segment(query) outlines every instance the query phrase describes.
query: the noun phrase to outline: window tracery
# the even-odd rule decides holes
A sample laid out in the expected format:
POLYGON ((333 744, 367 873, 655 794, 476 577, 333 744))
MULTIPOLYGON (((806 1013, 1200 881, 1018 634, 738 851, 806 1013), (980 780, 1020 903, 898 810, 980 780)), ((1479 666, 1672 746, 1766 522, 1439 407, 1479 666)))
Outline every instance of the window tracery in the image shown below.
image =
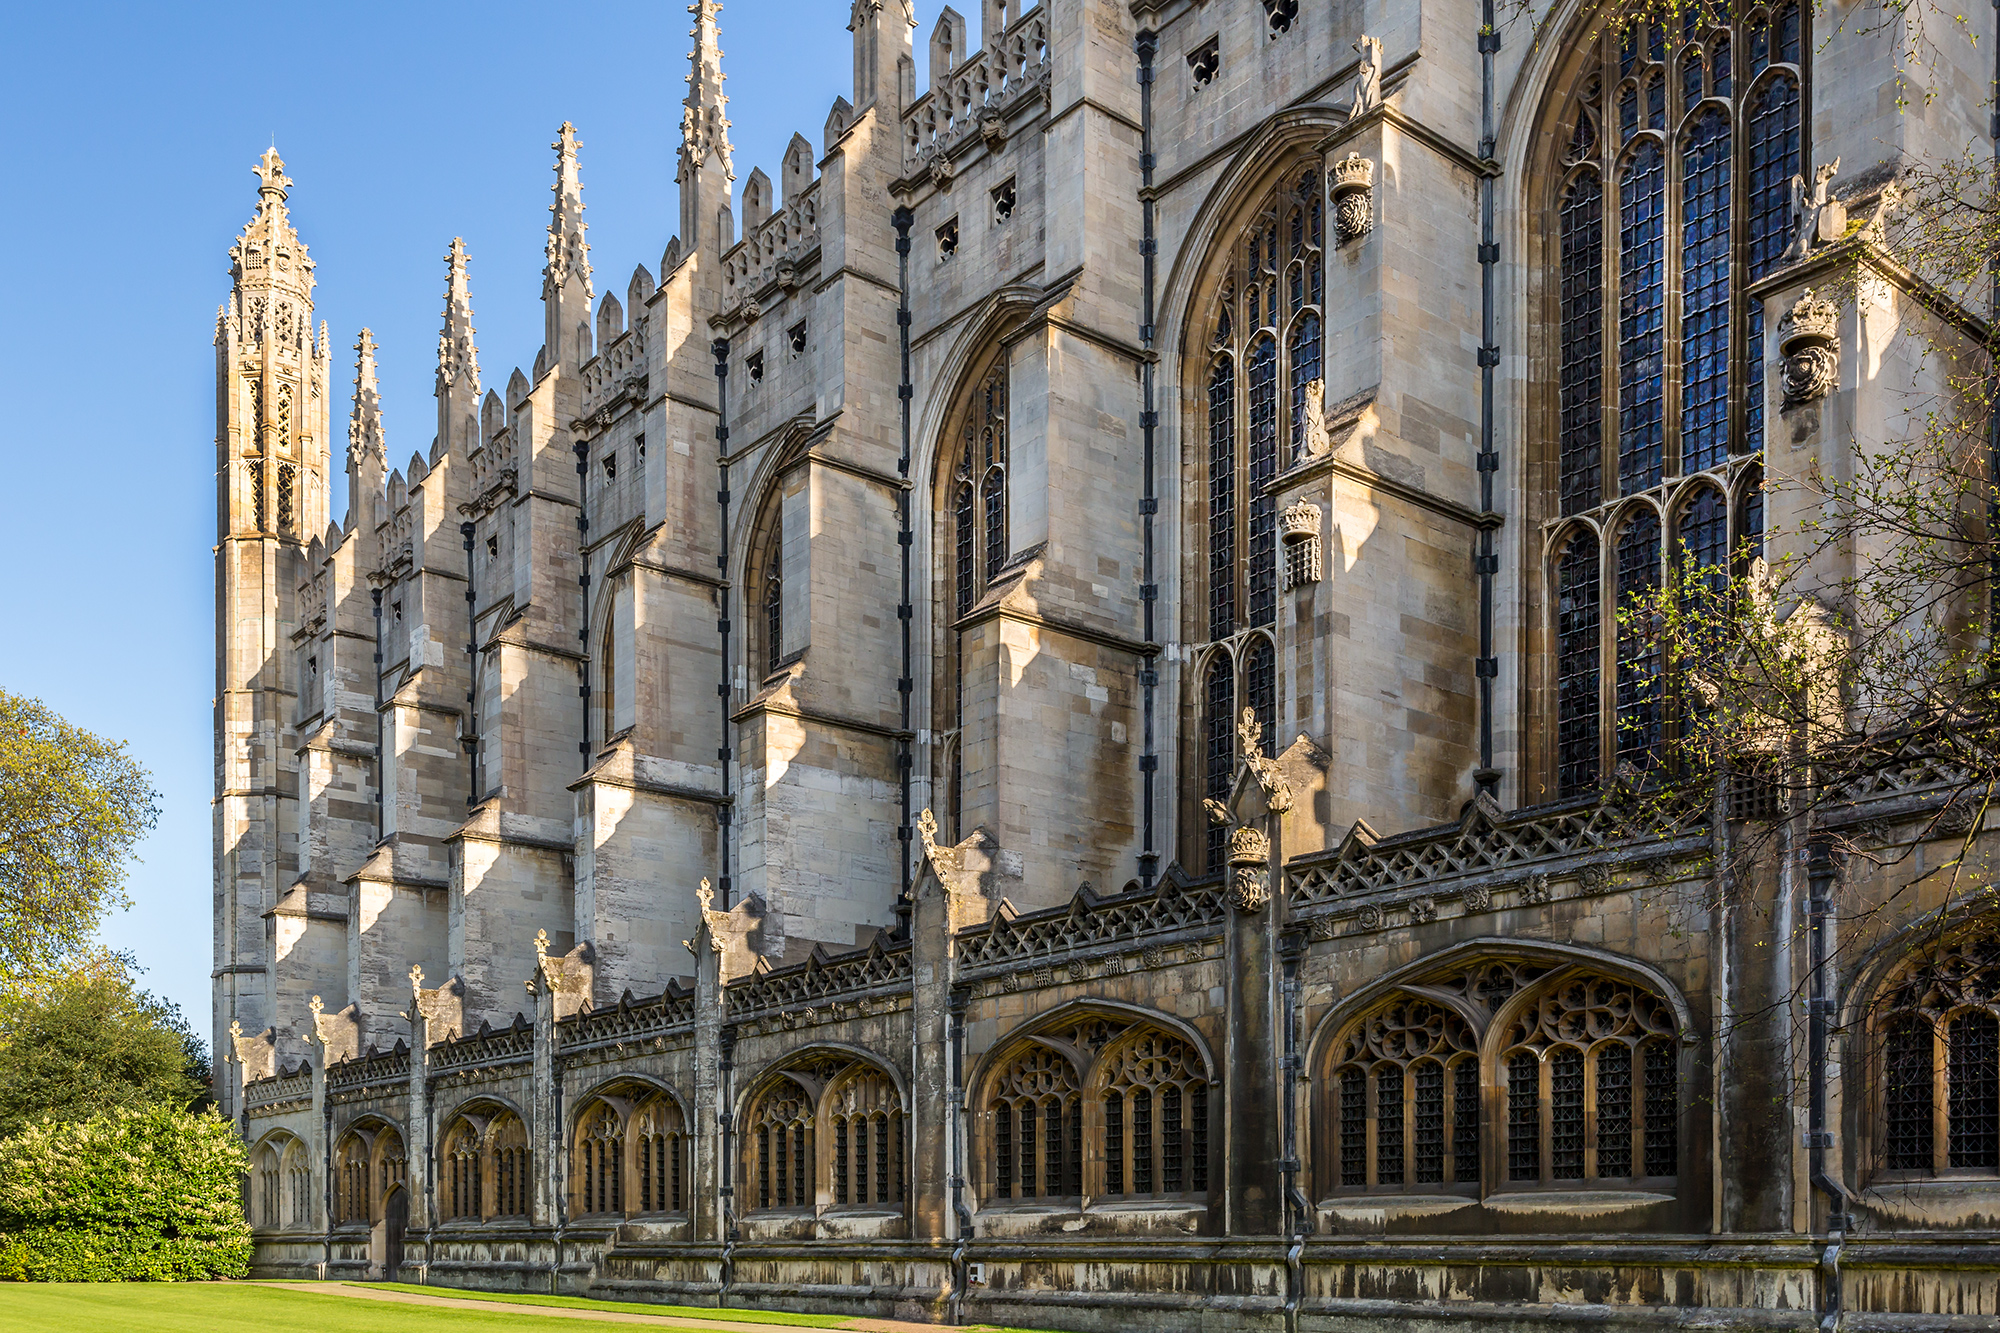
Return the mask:
POLYGON ((510 1114, 501 1117, 489 1131, 491 1170, 493 1181, 491 1212, 495 1217, 527 1217, 531 1210, 532 1187, 531 1158, 525 1125, 518 1116, 510 1114))
POLYGON ((1324 1116, 1329 1146, 1317 1170, 1330 1193, 1465 1191, 1478 1189, 1662 1183, 1678 1174, 1679 1028, 1671 1005, 1642 987, 1619 978, 1501 958, 1426 979, 1418 987, 1393 993, 1344 1027, 1329 1046, 1324 1116), (1500 1173, 1498 1180, 1482 1181, 1489 1162, 1500 1173))
POLYGON ((1478 1103, 1479 1069, 1476 1038, 1462 1017, 1426 999, 1396 998, 1353 1027, 1342 1041, 1335 1073, 1340 1187, 1348 1189, 1478 1183, 1478 1103))
POLYGON ((1564 110, 1567 150, 1551 193, 1556 343, 1556 515, 1585 517, 1599 538, 1591 552, 1581 537, 1567 534, 1549 545, 1555 608, 1555 786, 1560 796, 1594 790, 1618 763, 1648 768, 1672 720, 1673 699, 1662 698, 1658 656, 1620 616, 1590 612, 1606 600, 1619 609, 1650 593, 1684 552, 1717 571, 1746 563, 1728 553, 1761 543, 1760 471, 1744 464, 1764 447, 1764 314, 1745 289, 1777 268, 1789 239, 1789 182, 1803 160, 1802 12, 1795 2, 1719 24, 1694 8, 1677 24, 1643 23, 1615 36, 1587 63, 1564 110), (1673 519, 1668 539, 1661 540, 1660 515, 1673 519), (1594 699, 1607 675, 1616 686, 1594 699))
POLYGON ((1950 941, 1914 961, 1886 990, 1877 1015, 1877 1029, 1883 1034, 1879 1061, 1877 1150, 1882 1171, 1904 1175, 2000 1175, 2000 936, 1982 932, 1950 941))
POLYGON ((760 1208, 810 1207, 815 1201, 812 1155, 814 1148, 814 1109, 809 1098, 796 1086, 781 1084, 760 1100, 751 1118, 749 1137, 752 1147, 756 1206, 760 1208))
POLYGON ((444 1156, 445 1178, 441 1201, 447 1219, 478 1219, 484 1216, 480 1129, 469 1122, 464 1122, 452 1132, 444 1156))
POLYGON ((1209 1075, 1202 1055, 1184 1040, 1152 1027, 1094 1017, 1045 1035, 1080 1057, 1084 1069, 1052 1045, 1029 1044, 998 1067, 987 1086, 987 1197, 992 1201, 1166 1198, 1205 1195, 1209 1184, 1209 1075))
MULTIPOLYGON (((1323 392, 1325 196, 1319 166, 1294 163, 1262 199, 1231 250, 1212 314, 1206 364, 1193 373, 1204 387, 1204 418, 1190 433, 1206 443, 1199 459, 1206 495, 1205 556, 1197 567, 1207 597, 1189 600, 1189 635, 1204 666, 1195 676, 1190 703, 1200 747, 1189 766, 1191 795, 1220 798, 1222 742, 1245 706, 1256 709, 1269 749, 1276 737, 1276 659, 1273 641, 1281 579, 1278 503, 1273 484, 1281 471, 1310 455, 1317 405, 1311 400, 1323 392)), ((1209 872, 1221 869, 1220 848, 1211 830, 1190 857, 1209 872)))

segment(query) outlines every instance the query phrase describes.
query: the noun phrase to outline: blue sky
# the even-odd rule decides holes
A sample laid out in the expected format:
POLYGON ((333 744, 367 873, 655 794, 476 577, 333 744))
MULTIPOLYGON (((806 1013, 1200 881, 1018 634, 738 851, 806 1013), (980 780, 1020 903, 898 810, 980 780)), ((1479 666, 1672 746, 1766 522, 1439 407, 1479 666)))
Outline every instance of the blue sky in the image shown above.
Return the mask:
MULTIPOLYGON (((136 952, 149 984, 206 1029, 210 960, 211 697, 213 692, 213 317, 228 288, 226 251, 254 205, 253 161, 274 138, 293 180, 292 214, 317 263, 317 318, 329 322, 335 348, 336 474, 358 328, 371 326, 378 344, 391 463, 429 446, 444 251, 454 234, 467 241, 482 374, 490 386, 531 362, 541 337, 539 291, 555 129, 565 118, 577 124, 597 289, 623 292, 635 262, 654 269, 678 218, 673 173, 690 23, 682 1, 657 4, 39 5, 10 13, 10 75, 0 83, 1 163, 16 192, 0 229, 0 603, 0 686, 43 699, 82 727, 128 741, 163 793, 163 815, 133 874, 134 907, 106 923, 107 943, 136 952)), ((730 0, 720 18, 738 184, 759 164, 772 176, 794 129, 816 145, 832 98, 852 92, 846 0, 730 0)), ((917 58, 941 1, 923 0, 917 58)))

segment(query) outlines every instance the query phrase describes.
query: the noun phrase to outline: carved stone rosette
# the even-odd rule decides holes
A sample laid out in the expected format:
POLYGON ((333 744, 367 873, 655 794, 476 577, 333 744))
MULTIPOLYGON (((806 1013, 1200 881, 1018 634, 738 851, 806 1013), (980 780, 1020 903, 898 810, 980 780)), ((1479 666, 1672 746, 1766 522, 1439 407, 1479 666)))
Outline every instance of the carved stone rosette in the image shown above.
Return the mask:
POLYGON ((1270 853, 1269 841, 1263 833, 1252 827, 1244 826, 1235 829, 1230 838, 1229 861, 1231 866, 1230 899, 1237 910, 1247 914, 1260 911, 1268 904, 1270 897, 1268 864, 1270 853))
POLYGON ((1336 245, 1342 245, 1366 235, 1373 227, 1372 189, 1376 163, 1351 152, 1347 158, 1335 161, 1329 175, 1335 230, 1336 245))
POLYGON ((1832 302, 1815 297, 1808 287, 1780 324, 1780 351, 1783 358, 1783 405, 1787 408, 1808 403, 1828 395, 1837 385, 1839 366, 1838 309, 1832 302))

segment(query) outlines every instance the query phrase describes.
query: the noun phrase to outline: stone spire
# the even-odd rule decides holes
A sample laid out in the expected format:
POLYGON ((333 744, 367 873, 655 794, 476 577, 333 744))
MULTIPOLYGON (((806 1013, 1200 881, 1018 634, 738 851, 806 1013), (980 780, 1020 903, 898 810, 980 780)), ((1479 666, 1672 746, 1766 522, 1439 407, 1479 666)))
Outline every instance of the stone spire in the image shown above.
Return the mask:
POLYGON ((466 269, 466 254, 462 239, 454 238, 445 256, 448 274, 439 340, 436 391, 438 406, 438 443, 446 449, 467 453, 478 440, 479 372, 466 269))
POLYGON ((690 34, 696 42, 689 56, 688 93, 684 101, 683 134, 676 179, 680 188, 681 234, 684 246, 699 253, 718 254, 734 242, 734 222, 725 218, 734 176, 722 72, 717 16, 722 6, 715 0, 697 0, 687 8, 696 20, 690 34))
POLYGON ((573 125, 565 120, 552 147, 557 151, 555 194, 547 240, 544 289, 547 365, 573 374, 590 355, 589 321, 592 292, 577 153, 579 145, 573 125))
POLYGON ((347 456, 349 508, 347 529, 371 532, 378 518, 378 507, 386 470, 386 449, 375 361, 375 347, 370 330, 363 328, 355 347, 357 358, 347 456))

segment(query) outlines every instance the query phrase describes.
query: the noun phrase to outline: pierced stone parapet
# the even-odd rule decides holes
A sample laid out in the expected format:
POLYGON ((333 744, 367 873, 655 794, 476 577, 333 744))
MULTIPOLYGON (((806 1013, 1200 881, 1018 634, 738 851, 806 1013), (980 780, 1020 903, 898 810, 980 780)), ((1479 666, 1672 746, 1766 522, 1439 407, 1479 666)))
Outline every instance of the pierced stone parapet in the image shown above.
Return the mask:
POLYGON ((910 944, 904 941, 887 947, 879 937, 864 948, 841 954, 831 954, 818 945, 804 963, 766 971, 763 963, 749 976, 730 984, 725 991, 725 1016, 732 1021, 770 1011, 789 1009, 887 990, 908 991, 913 976, 910 944))

